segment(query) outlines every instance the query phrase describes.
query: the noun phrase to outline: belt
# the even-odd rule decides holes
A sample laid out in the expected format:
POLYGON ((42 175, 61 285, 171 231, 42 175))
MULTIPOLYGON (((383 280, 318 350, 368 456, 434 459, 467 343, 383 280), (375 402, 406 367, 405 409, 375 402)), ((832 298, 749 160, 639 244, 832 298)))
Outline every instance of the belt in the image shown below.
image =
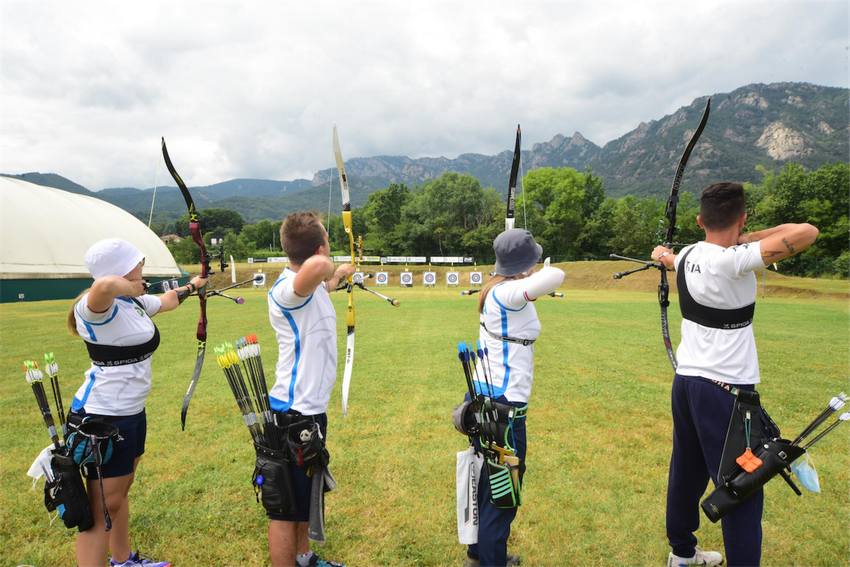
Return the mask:
POLYGON ((533 344, 537 339, 524 339, 506 336, 499 335, 489 330, 486 326, 483 321, 480 321, 480 326, 493 338, 504 342, 508 342, 525 346, 529 346, 533 344))

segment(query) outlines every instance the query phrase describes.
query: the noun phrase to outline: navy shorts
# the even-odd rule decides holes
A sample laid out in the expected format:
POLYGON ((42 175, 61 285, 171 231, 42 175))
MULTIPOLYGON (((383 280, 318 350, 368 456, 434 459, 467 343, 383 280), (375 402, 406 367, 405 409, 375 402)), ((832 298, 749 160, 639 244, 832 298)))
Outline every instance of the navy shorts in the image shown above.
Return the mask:
MULTIPOLYGON (((309 518, 310 498, 312 490, 312 477, 308 477, 306 468, 297 466, 293 461, 289 465, 292 480, 293 492, 296 503, 296 511, 292 514, 280 514, 267 511, 267 515, 270 520, 274 520, 292 522, 308 522, 309 518)), ((324 413, 311 416, 303 416, 304 418, 313 420, 318 423, 323 437, 327 440, 327 414, 324 413)))
MULTIPOLYGON (((81 417, 88 417, 109 423, 117 427, 120 439, 112 442, 112 449, 111 456, 107 462, 101 466, 102 478, 110 478, 126 476, 132 473, 135 460, 144 454, 146 437, 146 413, 143 409, 140 413, 129 416, 118 416, 91 414, 80 411, 72 412, 81 417)), ((84 467, 85 476, 89 479, 97 479, 98 477, 94 464, 84 467)))

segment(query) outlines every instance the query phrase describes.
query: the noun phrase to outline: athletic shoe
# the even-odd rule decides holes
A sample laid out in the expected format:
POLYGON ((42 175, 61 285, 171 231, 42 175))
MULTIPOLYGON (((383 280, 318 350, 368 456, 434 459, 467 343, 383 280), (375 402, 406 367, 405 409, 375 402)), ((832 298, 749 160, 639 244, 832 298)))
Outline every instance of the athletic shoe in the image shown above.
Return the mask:
POLYGON ((696 546, 694 556, 690 558, 684 558, 677 556, 670 552, 668 556, 667 567, 681 567, 689 565, 704 565, 707 567, 714 567, 723 564, 723 557, 719 552, 713 551, 706 551, 696 546))
POLYGON ((309 567, 345 567, 344 563, 340 563, 324 559, 319 556, 314 552, 311 556, 309 564, 309 567))
MULTIPOLYGON (((515 567, 521 565, 521 559, 519 555, 508 554, 506 558, 507 562, 506 563, 507 567, 515 567)), ((479 559, 467 556, 464 567, 482 567, 479 559)))
POLYGON ((167 561, 159 562, 143 555, 136 551, 125 561, 120 563, 116 562, 110 558, 109 563, 111 567, 171 567, 171 562, 167 561))

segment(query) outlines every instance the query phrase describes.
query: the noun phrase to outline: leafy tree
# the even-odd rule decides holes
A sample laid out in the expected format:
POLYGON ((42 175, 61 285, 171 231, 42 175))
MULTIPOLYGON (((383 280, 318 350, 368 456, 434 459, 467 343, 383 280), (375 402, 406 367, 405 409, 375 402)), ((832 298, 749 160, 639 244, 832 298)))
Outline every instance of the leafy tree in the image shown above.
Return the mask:
POLYGON ((449 172, 426 184, 413 193, 401 211, 401 232, 404 236, 404 248, 401 253, 443 255, 467 252, 478 254, 487 252, 476 248, 469 249, 465 246, 482 243, 482 234, 490 235, 492 231, 495 192, 484 192, 476 178, 469 175, 449 172))
POLYGON ((531 210, 529 227, 548 254, 569 259, 573 259, 579 256, 578 240, 585 223, 585 211, 597 207, 598 190, 601 186, 590 173, 585 175, 571 168, 542 168, 531 171, 524 178, 523 191, 518 200, 518 210, 526 206, 526 211, 531 210), (591 198, 586 202, 588 191, 591 198))
POLYGON ((654 198, 640 198, 628 196, 617 200, 611 217, 613 235, 610 241, 611 249, 622 255, 640 258, 648 258, 653 247, 659 243, 658 237, 659 223, 663 216, 664 205, 654 198))
POLYGON ((782 272, 814 276, 828 273, 847 274, 846 256, 850 226, 848 219, 850 176, 850 163, 836 163, 823 166, 816 171, 808 172, 799 164, 787 164, 778 175, 763 171, 764 177, 760 184, 746 187, 753 193, 753 212, 748 222, 749 230, 756 230, 788 222, 810 222, 819 228, 820 235, 815 245, 802 253, 782 262, 782 272))
POLYGON ((591 214, 586 220, 581 232, 575 242, 580 251, 580 257, 589 259, 598 258, 607 258, 608 254, 615 251, 610 244, 614 235, 613 228, 613 219, 618 201, 610 198, 604 200, 591 214))
MULTIPOLYGON (((223 236, 227 230, 232 230, 238 233, 243 229, 244 221, 239 213, 230 209, 210 208, 199 212, 202 222, 202 226, 205 236, 218 238, 223 236)), ((175 224, 175 230, 178 235, 183 236, 189 236, 189 215, 185 212, 175 224)))
POLYGON ((362 214, 365 225, 367 236, 365 245, 368 250, 379 251, 391 251, 400 248, 403 243, 403 237, 398 231, 402 217, 402 209, 409 200, 412 192, 403 184, 392 184, 385 189, 373 192, 368 198, 362 210, 362 214))
MULTIPOLYGON (((693 243, 704 239, 704 233, 695 220, 699 213, 699 204, 696 197, 691 193, 681 193, 677 209, 676 226, 674 237, 675 242, 686 244, 693 243)), ((666 210, 666 202, 664 202, 660 211, 662 215, 660 222, 662 229, 656 240, 658 244, 662 243, 666 234, 667 226, 667 222, 665 214, 666 210)), ((646 255, 648 256, 651 250, 647 250, 646 255)))
POLYGON ((281 246, 279 233, 282 221, 275 221, 263 220, 256 223, 244 226, 240 234, 240 246, 248 250, 268 250, 276 253, 281 251, 281 246))
POLYGON ((168 245, 169 250, 178 264, 183 264, 198 263, 200 260, 200 253, 198 248, 191 238, 183 238, 168 245))

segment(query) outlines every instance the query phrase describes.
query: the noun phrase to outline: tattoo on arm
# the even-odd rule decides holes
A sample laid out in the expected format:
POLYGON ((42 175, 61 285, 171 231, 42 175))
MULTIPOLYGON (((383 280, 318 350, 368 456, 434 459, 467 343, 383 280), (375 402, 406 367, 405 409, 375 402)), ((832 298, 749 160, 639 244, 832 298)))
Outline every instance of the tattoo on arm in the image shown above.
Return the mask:
POLYGON ((782 241, 785 245, 788 251, 790 251, 792 255, 796 253, 796 250, 792 244, 785 238, 783 238, 782 241))

